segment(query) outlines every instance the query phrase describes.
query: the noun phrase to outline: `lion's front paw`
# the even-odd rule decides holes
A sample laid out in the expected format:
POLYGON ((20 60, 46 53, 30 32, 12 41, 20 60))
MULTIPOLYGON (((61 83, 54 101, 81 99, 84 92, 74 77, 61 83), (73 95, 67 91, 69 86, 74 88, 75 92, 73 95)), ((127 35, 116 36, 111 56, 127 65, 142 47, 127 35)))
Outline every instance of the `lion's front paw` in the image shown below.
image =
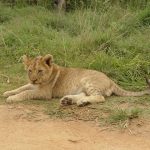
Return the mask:
POLYGON ((73 103, 73 102, 72 98, 71 98, 67 96, 63 97, 60 101, 61 106, 62 105, 66 105, 64 106, 68 105, 72 105, 73 103))
POLYGON ((13 94, 9 91, 7 91, 3 93, 4 98, 5 97, 8 97, 12 95, 13 94))
POLYGON ((15 96, 9 96, 6 100, 7 103, 10 103, 18 101, 18 98, 15 96))

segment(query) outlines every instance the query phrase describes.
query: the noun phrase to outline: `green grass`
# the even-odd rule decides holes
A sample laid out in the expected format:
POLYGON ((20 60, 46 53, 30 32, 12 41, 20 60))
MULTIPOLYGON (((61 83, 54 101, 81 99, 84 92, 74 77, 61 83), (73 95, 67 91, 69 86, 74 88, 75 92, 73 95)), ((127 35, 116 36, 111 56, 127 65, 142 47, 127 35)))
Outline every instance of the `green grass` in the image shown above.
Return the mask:
POLYGON ((111 124, 117 124, 121 122, 125 122, 125 121, 133 119, 138 118, 140 117, 141 113, 143 110, 138 108, 134 108, 130 110, 129 108, 127 109, 123 109, 125 110, 121 109, 116 110, 112 113, 111 113, 107 119, 107 122, 111 124))
POLYGON ((61 15, 54 12, 49 11, 42 7, 37 7, 9 8, 1 4, 0 23, 0 67, 7 63, 7 65, 14 64, 18 64, 22 61, 20 59, 23 54, 27 54, 32 56, 49 53, 54 54, 55 62, 61 65, 65 66, 82 67, 99 70, 104 72, 114 79, 121 83, 128 83, 128 82, 139 85, 144 85, 144 74, 149 74, 150 58, 149 51, 150 43, 149 36, 150 32, 149 25, 150 22, 149 17, 150 12, 148 8, 146 8, 137 12, 122 8, 118 6, 114 6, 103 12, 93 11, 89 9, 85 10, 79 10, 61 15))
MULTIPOLYGON (((150 8, 148 5, 144 7, 136 9, 132 9, 128 7, 123 7, 119 5, 108 5, 107 10, 101 7, 95 9, 91 8, 75 10, 71 12, 60 14, 54 11, 49 10, 41 6, 11 7, 6 6, 0 2, 0 103, 4 104, 4 98, 2 97, 2 93, 7 90, 15 88, 27 82, 27 80, 24 68, 21 62, 21 56, 25 54, 32 56, 43 55, 49 53, 53 55, 55 63, 63 66, 80 67, 102 71, 119 84, 127 89, 141 90, 145 88, 145 79, 144 81, 145 74, 150 74, 150 37, 149 39, 150 31, 150 8), (9 77, 10 83, 6 83, 9 77)), ((136 98, 122 98, 112 97, 105 103, 101 105, 95 105, 83 108, 78 108, 75 106, 60 108, 57 100, 53 102, 34 101, 28 102, 32 104, 44 105, 48 114, 55 117, 73 117, 85 120, 94 120, 98 118, 100 120, 112 120, 112 122, 122 121, 130 118, 128 110, 115 112, 111 108, 121 107, 124 102, 130 105, 131 108, 135 107, 141 109, 146 108, 145 113, 150 114, 149 106, 150 102, 148 97, 136 98), (85 117, 80 114, 86 113, 85 117)), ((133 116, 139 115, 138 111, 133 112, 133 116)))

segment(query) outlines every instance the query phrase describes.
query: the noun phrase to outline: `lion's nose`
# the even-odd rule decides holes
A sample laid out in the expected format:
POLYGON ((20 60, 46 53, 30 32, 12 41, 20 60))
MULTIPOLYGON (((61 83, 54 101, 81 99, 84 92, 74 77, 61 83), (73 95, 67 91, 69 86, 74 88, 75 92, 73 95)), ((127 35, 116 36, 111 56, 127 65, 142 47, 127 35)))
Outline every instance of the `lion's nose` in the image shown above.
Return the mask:
POLYGON ((32 80, 32 82, 34 83, 38 80, 36 79, 32 80))

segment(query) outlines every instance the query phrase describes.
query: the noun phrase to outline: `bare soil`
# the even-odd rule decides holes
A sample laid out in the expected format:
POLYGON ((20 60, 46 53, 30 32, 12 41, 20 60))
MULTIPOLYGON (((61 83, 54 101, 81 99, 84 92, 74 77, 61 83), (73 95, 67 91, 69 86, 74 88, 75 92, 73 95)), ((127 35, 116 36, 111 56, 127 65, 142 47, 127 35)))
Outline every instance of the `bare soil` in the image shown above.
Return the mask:
POLYGON ((33 106, 21 105, 0 105, 0 149, 5 150, 150 150, 150 141, 149 143, 150 135, 150 124, 148 121, 136 120, 130 128, 123 131, 118 129, 114 129, 109 127, 100 127, 94 123, 90 122, 76 121, 52 120, 46 115, 42 113, 42 108, 38 108, 33 106))

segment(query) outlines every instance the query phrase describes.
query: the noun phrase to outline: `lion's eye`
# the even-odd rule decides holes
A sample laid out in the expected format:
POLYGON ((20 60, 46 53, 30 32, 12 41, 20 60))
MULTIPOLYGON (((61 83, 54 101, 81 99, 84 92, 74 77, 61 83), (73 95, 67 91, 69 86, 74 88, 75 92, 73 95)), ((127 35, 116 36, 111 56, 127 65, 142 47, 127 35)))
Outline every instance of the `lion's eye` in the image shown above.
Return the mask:
POLYGON ((30 74, 32 71, 31 69, 28 70, 30 74))
POLYGON ((44 71, 42 70, 38 70, 38 73, 42 73, 44 71))

